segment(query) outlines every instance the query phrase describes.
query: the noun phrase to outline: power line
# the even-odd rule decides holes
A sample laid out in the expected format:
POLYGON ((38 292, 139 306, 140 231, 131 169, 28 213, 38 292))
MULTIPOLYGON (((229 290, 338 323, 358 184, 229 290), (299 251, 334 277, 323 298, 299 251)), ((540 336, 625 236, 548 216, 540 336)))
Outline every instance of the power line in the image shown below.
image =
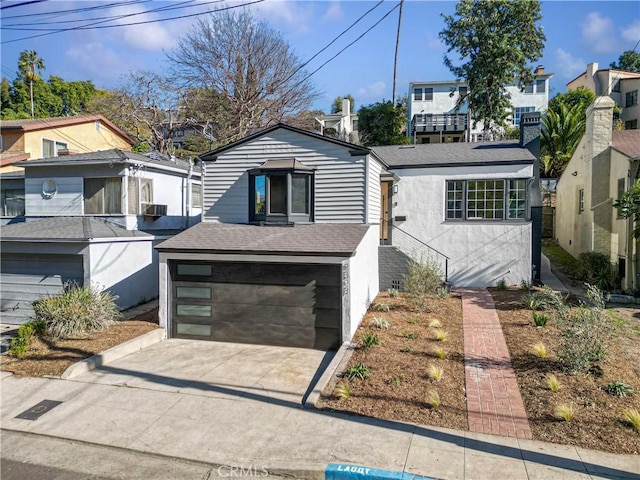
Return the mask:
MULTIPOLYGON (((95 29, 112 28, 163 22, 173 20, 198 16, 206 14, 210 14, 233 9, 240 8, 264 2, 266 0, 255 0, 247 3, 220 8, 210 11, 196 13, 160 19, 137 22, 115 25, 104 25, 93 27, 91 26, 93 25, 107 22, 105 21, 101 21, 94 24, 73 27, 31 36, 0 42, 0 44, 5 44, 60 33, 71 31, 95 29)), ((122 18, 126 18, 137 14, 131 14, 120 17, 122 18)), ((216 3, 224 0, 216 0, 209 3, 216 3)))
POLYGON ((15 4, 5 5, 0 7, 0 10, 4 10, 6 9, 19 7, 26 6, 32 4, 40 3, 48 1, 49 0, 31 0, 24 2, 15 4))
POLYGON ((72 9, 43 12, 34 12, 26 14, 7 16, 3 16, 4 21, 5 20, 28 17, 31 18, 41 16, 51 15, 55 16, 66 15, 94 10, 110 8, 114 6, 125 6, 133 4, 144 3, 150 2, 154 0, 129 0, 131 1, 109 3, 96 6, 72 9))

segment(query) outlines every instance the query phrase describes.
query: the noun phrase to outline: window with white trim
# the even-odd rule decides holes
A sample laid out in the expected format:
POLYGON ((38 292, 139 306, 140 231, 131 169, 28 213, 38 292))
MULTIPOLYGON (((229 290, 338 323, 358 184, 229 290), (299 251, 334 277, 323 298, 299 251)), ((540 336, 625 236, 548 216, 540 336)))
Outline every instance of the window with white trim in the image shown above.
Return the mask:
POLYGON ((513 117, 513 125, 519 125, 521 120, 522 114, 526 113, 535 112, 536 108, 533 106, 528 106, 524 107, 518 107, 514 108, 513 117))
POLYGON ((446 194, 446 220, 528 220, 527 209, 527 179, 483 179, 481 180, 450 180, 446 182, 447 189, 446 194))
POLYGON ((42 157, 44 158, 57 157, 60 150, 64 150, 68 148, 66 143, 58 141, 47 139, 42 139, 42 157))

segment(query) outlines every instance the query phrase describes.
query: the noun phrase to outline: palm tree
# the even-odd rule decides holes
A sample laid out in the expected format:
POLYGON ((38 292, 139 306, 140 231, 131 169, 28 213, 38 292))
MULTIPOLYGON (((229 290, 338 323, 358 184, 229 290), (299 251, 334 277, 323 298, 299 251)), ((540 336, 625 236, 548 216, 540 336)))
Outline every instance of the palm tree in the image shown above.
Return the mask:
POLYGON ((45 67, 43 59, 39 57, 36 51, 32 50, 24 50, 20 55, 18 65, 21 75, 25 78, 29 80, 30 86, 31 116, 34 117, 33 82, 39 80, 39 76, 45 67))
POLYGON ((542 161, 544 168, 544 173, 550 176, 559 176, 574 153, 585 131, 586 119, 578 104, 572 107, 561 104, 558 110, 549 109, 543 119, 543 126, 541 134, 542 161))

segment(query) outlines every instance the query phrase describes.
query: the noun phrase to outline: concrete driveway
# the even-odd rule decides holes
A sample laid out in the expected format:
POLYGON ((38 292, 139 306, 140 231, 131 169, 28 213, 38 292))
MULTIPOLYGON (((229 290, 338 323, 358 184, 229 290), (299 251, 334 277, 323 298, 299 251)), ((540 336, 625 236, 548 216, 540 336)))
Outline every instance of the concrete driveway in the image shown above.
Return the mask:
POLYGON ((98 384, 123 386, 169 392, 175 392, 225 398, 254 397, 266 398, 301 404, 309 391, 331 360, 335 352, 327 352, 307 349, 176 339, 169 339, 148 347, 75 378, 75 381, 98 384))

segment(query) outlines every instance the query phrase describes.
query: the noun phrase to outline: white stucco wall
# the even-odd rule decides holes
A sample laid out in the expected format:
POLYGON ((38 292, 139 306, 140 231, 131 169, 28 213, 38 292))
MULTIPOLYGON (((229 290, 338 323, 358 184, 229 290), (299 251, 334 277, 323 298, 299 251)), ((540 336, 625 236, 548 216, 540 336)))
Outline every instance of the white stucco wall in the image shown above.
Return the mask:
POLYGON ((397 226, 450 258, 448 265, 448 280, 455 286, 484 287, 494 285, 503 278, 507 284, 514 285, 531 278, 531 254, 532 226, 530 221, 445 221, 446 180, 531 178, 533 174, 533 165, 502 165, 453 168, 398 169, 393 171, 400 179, 397 192, 393 197, 393 216, 407 216, 405 222, 396 222, 397 226))
POLYGON ((94 241, 90 243, 89 252, 90 273, 89 278, 91 285, 95 285, 104 290, 108 290, 119 297, 116 302, 119 308, 127 308, 138 304, 143 300, 148 300, 154 298, 158 295, 158 265, 157 254, 153 249, 153 241, 149 239, 141 239, 119 241, 119 239, 106 239, 101 241, 94 241))
POLYGON ((378 264, 379 230, 378 225, 372 225, 364 237, 354 254, 349 261, 350 313, 349 323, 343 321, 342 342, 351 340, 370 304, 379 292, 378 264))

